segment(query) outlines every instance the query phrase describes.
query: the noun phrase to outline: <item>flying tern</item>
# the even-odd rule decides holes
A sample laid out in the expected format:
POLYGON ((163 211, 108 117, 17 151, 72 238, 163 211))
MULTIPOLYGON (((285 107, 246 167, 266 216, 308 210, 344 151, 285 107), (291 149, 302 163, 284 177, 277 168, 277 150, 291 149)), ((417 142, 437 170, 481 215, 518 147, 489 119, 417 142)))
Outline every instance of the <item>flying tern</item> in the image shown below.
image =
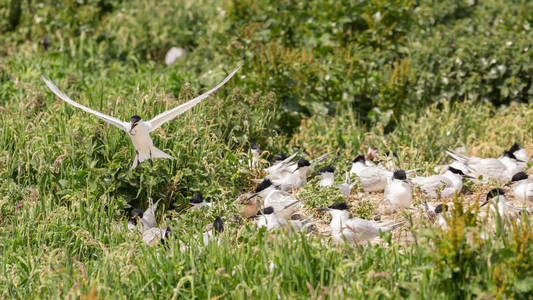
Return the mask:
POLYGON ((161 113, 149 121, 144 121, 140 116, 135 115, 130 118, 130 122, 126 122, 105 114, 99 112, 80 104, 74 101, 61 91, 49 78, 42 76, 42 79, 51 91, 64 101, 76 107, 94 115, 107 123, 127 132, 132 142, 137 153, 131 169, 134 169, 137 165, 146 160, 152 160, 156 158, 167 158, 171 159, 172 157, 154 146, 151 138, 150 133, 158 128, 165 123, 170 121, 179 115, 190 109, 202 101, 225 84, 240 68, 239 66, 229 74, 222 82, 203 94, 185 103, 165 112, 161 113))

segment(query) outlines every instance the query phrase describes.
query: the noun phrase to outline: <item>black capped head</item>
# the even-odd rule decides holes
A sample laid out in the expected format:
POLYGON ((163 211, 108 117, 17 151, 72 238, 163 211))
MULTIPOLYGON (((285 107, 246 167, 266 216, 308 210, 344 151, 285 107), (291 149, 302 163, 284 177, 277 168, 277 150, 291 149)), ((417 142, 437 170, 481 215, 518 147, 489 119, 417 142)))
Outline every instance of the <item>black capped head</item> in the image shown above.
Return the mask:
POLYGON ((528 179, 528 175, 525 172, 521 171, 513 175, 511 182, 517 182, 523 180, 528 179))
POLYGON ((168 239, 171 237, 172 233, 169 226, 167 224, 165 231, 163 235, 161 235, 161 243, 162 245, 166 245, 168 239))
POLYGON ((258 193, 266 189, 271 186, 272 186, 272 182, 268 179, 264 179, 256 188, 255 193, 258 193))
POLYGON ((503 155, 505 157, 509 157, 509 158, 517 160, 517 158, 515 156, 513 152, 509 151, 505 151, 503 155))
POLYGON ((51 38, 47 36, 44 37, 40 39, 40 43, 45 51, 51 46, 52 42, 51 38))
POLYGON ((359 155, 351 162, 355 163, 360 162, 364 163, 365 161, 365 159, 363 155, 359 155))
POLYGON ((260 148, 258 144, 256 143, 251 143, 250 146, 252 150, 260 150, 260 148))
POLYGON ((268 206, 270 207, 262 208, 264 209, 260 210, 258 214, 260 214, 269 215, 274 213, 274 210, 272 206, 268 206))
POLYGON ((204 200, 203 195, 201 193, 198 193, 194 194, 190 201, 192 203, 199 204, 197 203, 202 203, 204 200))
POLYGON ((217 233, 219 234, 223 232, 224 230, 224 224, 220 216, 217 216, 214 221, 213 226, 216 235, 217 233))
POLYGON ((444 211, 448 211, 448 206, 445 204, 440 204, 435 207, 435 213, 438 214, 443 212, 444 211))
POLYGON ((280 154, 276 154, 273 158, 274 161, 282 161, 286 159, 287 157, 287 155, 283 153, 278 153, 280 154))
POLYGON ((394 171, 393 175, 393 179, 401 180, 405 180, 407 179, 406 172, 403 170, 397 170, 395 171, 394 171))
POLYGON ((133 124, 135 124, 142 120, 140 116, 136 115, 135 115, 130 118, 130 122, 133 124))
POLYGON ((330 166, 325 166, 320 169, 318 173, 334 173, 335 169, 334 167, 330 166))
POLYGON ((303 167, 309 166, 311 165, 309 161, 304 159, 300 159, 297 164, 298 168, 302 168, 303 167))
POLYGON ((495 189, 490 190, 487 195, 486 199, 487 201, 498 196, 503 196, 505 195, 505 191, 503 189, 499 188, 495 188, 495 189))
POLYGON ((465 176, 465 175, 461 170, 454 168, 450 166, 448 166, 448 170, 455 174, 462 175, 460 176, 465 176))
POLYGON ((521 149, 521 146, 517 143, 516 142, 510 147, 511 148, 507 151, 513 153, 521 149))
POLYGON ((396 152, 392 151, 393 152, 389 151, 386 151, 385 154, 388 157, 393 157, 397 159, 399 158, 396 152))
POLYGON ((330 209, 343 210, 347 210, 349 209, 346 203, 344 202, 339 202, 337 203, 336 203, 328 207, 330 209))

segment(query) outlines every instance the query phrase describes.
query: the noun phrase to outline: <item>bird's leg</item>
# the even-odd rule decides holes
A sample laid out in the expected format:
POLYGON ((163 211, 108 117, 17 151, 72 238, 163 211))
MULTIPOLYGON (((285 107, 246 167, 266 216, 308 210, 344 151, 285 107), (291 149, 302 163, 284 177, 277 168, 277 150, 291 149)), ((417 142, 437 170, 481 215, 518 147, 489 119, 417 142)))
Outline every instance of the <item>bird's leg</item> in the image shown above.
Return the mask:
POLYGON ((150 149, 150 158, 149 160, 150 162, 152 168, 153 166, 152 153, 150 149))

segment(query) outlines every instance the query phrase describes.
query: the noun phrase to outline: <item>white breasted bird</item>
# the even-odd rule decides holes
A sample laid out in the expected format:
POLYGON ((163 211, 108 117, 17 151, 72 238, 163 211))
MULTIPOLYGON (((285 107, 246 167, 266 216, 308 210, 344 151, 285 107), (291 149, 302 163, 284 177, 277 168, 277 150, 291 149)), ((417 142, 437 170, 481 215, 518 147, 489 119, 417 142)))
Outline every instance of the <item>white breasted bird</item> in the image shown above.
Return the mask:
POLYGON ((296 200, 290 193, 277 189, 269 179, 264 179, 256 188, 255 193, 250 196, 247 200, 249 200, 257 196, 263 197, 263 207, 272 207, 277 214, 279 212, 287 220, 297 208, 294 204, 300 203, 300 200, 296 200))
POLYGON ((288 170, 288 168, 291 164, 292 159, 296 157, 298 153, 297 151, 296 153, 294 153, 288 157, 284 154, 279 154, 275 156, 274 155, 274 160, 272 165, 269 167, 264 169, 264 171, 268 174, 265 178, 269 179, 274 178, 279 178, 281 173, 284 171, 288 170))
POLYGON ((519 159, 518 161, 512 152, 505 151, 503 155, 498 158, 481 158, 473 156, 471 157, 454 152, 450 150, 445 153, 454 159, 464 164, 468 170, 471 176, 476 177, 483 176, 484 181, 490 178, 501 180, 509 180, 513 175, 522 169, 519 159))
POLYGON ((529 201, 533 201, 533 182, 529 181, 528 176, 529 175, 522 171, 517 173, 516 173, 508 183, 506 183, 506 186, 511 186, 513 190, 514 196, 523 201, 527 200, 529 201))
POLYGON ((206 202, 204 199, 203 195, 201 193, 197 193, 195 194, 194 194, 189 203, 190 206, 191 204, 190 210, 197 210, 205 206, 212 207, 212 203, 210 202, 206 202))
POLYGON ((351 193, 352 187, 353 189, 354 184, 352 184, 350 180, 350 176, 349 172, 346 172, 345 176, 345 180, 344 183, 340 184, 337 185, 344 197, 349 197, 351 193))
POLYGON ((490 203, 491 204, 490 209, 491 213, 500 215, 502 217, 508 216, 512 218, 518 218, 517 212, 520 213, 521 209, 513 206, 507 203, 507 200, 505 196, 505 191, 500 188, 495 188, 488 192, 486 197, 486 201, 479 206, 482 207, 490 203))
MULTIPOLYGON (((291 231, 300 231, 306 228, 312 224, 313 215, 310 216, 302 220, 288 220, 283 216, 283 211, 279 212, 275 212, 273 207, 269 206, 259 211, 256 217, 258 218, 257 227, 265 227, 269 230, 273 230, 282 228, 291 231)), ((290 205, 284 209, 288 209, 294 205, 290 205)))
POLYGON ((224 223, 220 216, 217 216, 214 221, 211 229, 203 233, 202 238, 202 240, 204 245, 208 245, 212 240, 217 239, 217 243, 219 242, 218 237, 219 239, 220 234, 222 234, 224 230, 224 223))
POLYGON ((154 204, 151 198, 149 198, 149 205, 144 214, 141 209, 136 209, 132 210, 131 216, 128 222, 128 228, 133 232, 140 220, 142 227, 139 228, 143 236, 143 241, 149 245, 153 245, 158 242, 165 243, 170 233, 170 227, 166 224, 165 228, 157 228, 157 222, 155 218, 155 212, 159 201, 154 204))
POLYGON ((465 175, 461 170, 448 166, 448 170, 442 175, 434 175, 426 177, 417 177, 411 178, 412 182, 420 187, 429 197, 433 198, 437 198, 438 195, 443 198, 451 197, 455 195, 456 193, 460 193, 463 185, 463 177, 471 178, 471 176, 465 175))
POLYGON ((160 200, 158 200, 155 204, 150 196, 148 199, 149 203, 148 208, 144 212, 139 209, 132 209, 131 216, 128 221, 128 229, 133 231, 137 225, 140 220, 141 222, 142 228, 139 230, 143 231, 147 228, 151 228, 157 226, 155 215, 155 211, 157 210, 157 206, 160 200))
POLYGON ((520 161, 526 162, 529 161, 529 157, 525 149, 518 144, 519 143, 514 143, 510 148, 508 151, 510 152, 520 161))
POLYGON ((272 182, 282 190, 286 191, 297 188, 301 187, 307 183, 307 176, 311 165, 309 161, 304 159, 300 159, 297 164, 295 170, 291 172, 287 172, 281 177, 277 179, 272 179, 272 182))
POLYGON ((327 165, 329 166, 322 167, 319 171, 314 174, 320 176, 319 186, 330 186, 334 185, 334 171, 335 171, 334 167, 327 165))
POLYGON ((433 221, 439 226, 443 229, 445 230, 448 228, 444 215, 445 214, 449 217, 450 215, 448 211, 449 209, 447 205, 442 203, 435 206, 434 206, 430 204, 425 200, 424 202, 427 215, 433 221))
POLYGON ((151 138, 150 133, 158 128, 165 123, 170 121, 179 115, 192 108, 206 98, 225 84, 240 68, 240 66, 234 70, 220 83, 205 93, 185 103, 165 112, 161 113, 149 121, 144 121, 137 115, 132 116, 129 122, 125 122, 116 118, 99 112, 89 108, 74 101, 61 91, 48 77, 41 76, 45 83, 51 91, 64 101, 76 107, 94 115, 107 123, 127 132, 132 142, 137 153, 131 168, 134 169, 137 165, 146 160, 151 161, 156 158, 173 158, 154 146, 151 138))
POLYGON ((258 144, 256 143, 251 143, 250 148, 251 156, 252 156, 250 161, 249 162, 249 167, 252 168, 256 168, 258 164, 260 155, 261 155, 261 150, 258 144))
POLYGON ((412 198, 411 188, 407 180, 406 172, 403 170, 397 170, 393 172, 393 176, 391 180, 387 184, 385 188, 384 195, 385 199, 390 202, 394 209, 403 208, 408 208, 411 206, 412 198))
POLYGON ((345 202, 340 202, 328 207, 318 208, 318 211, 328 211, 332 217, 330 224, 333 240, 340 242, 345 240, 348 242, 355 243, 372 239, 379 236, 380 232, 384 232, 391 231, 406 223, 402 222, 391 225, 386 225, 372 221, 366 220, 359 218, 349 218, 349 209, 345 202))
POLYGON ((387 184, 388 179, 393 173, 377 166, 369 166, 365 164, 365 159, 363 155, 358 155, 352 162, 352 166, 350 171, 350 175, 355 174, 359 177, 363 190, 367 192, 382 192, 385 188, 387 184))

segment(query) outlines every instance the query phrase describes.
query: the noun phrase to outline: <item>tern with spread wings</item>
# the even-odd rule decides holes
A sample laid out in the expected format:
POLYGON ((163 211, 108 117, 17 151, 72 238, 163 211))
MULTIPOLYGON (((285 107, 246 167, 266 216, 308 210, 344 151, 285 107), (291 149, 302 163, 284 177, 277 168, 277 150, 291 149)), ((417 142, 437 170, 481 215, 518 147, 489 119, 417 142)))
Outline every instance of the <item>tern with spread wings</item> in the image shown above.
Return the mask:
POLYGON ((74 106, 92 114, 104 121, 118 128, 127 132, 131 139, 137 153, 131 169, 134 169, 139 164, 146 160, 150 160, 151 164, 153 159, 158 158, 171 158, 173 157, 155 147, 149 133, 155 130, 165 123, 171 120, 195 106, 225 84, 241 68, 239 67, 234 70, 220 83, 205 93, 189 101, 170 110, 163 112, 152 119, 148 121, 143 121, 140 116, 135 115, 130 118, 130 122, 125 122, 113 117, 91 109, 74 101, 61 91, 57 87, 49 78, 43 76, 42 78, 51 91, 64 101, 74 106))

